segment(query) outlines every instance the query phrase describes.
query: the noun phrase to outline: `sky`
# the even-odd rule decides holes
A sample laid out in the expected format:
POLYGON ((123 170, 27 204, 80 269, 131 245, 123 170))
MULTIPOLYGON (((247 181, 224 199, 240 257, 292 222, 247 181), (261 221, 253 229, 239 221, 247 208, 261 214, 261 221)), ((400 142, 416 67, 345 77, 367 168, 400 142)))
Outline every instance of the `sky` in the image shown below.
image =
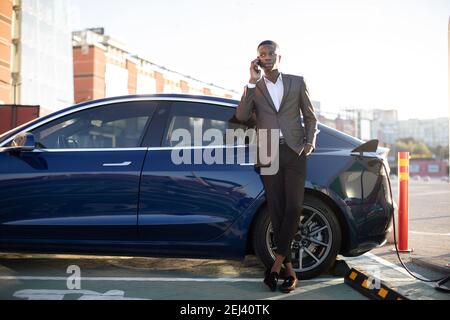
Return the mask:
POLYGON ((304 76, 312 99, 321 102, 321 110, 333 113, 345 108, 378 109, 398 109, 400 119, 448 117, 449 113, 448 72, 448 27, 450 12, 450 1, 446 0, 269 0, 158 0, 71 0, 75 10, 73 25, 74 29, 104 27, 106 34, 124 43, 131 52, 158 64, 206 82, 237 91, 240 95, 249 78, 249 64, 256 56, 256 47, 263 40, 270 39, 279 43, 282 58, 280 72, 304 76))

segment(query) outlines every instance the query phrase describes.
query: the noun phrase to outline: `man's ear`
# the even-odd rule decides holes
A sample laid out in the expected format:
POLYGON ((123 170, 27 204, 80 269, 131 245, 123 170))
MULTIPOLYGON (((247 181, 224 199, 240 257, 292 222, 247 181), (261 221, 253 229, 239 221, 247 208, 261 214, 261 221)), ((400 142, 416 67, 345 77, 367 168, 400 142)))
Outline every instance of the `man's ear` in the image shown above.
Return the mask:
POLYGON ((278 57, 278 60, 279 58, 278 62, 282 62, 281 61, 282 56, 280 54, 278 57))

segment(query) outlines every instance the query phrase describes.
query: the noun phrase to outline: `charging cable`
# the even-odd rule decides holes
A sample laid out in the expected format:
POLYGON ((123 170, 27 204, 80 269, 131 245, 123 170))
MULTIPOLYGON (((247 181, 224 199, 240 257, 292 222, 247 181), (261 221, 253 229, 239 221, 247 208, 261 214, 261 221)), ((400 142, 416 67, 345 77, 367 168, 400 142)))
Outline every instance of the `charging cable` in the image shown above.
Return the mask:
MULTIPOLYGON (((410 275, 418 280, 425 282, 437 282, 436 289, 443 292, 450 293, 450 289, 445 287, 443 287, 443 284, 450 281, 450 275, 444 277, 439 279, 431 279, 433 280, 422 278, 417 276, 411 271, 408 268, 404 263, 401 258, 398 250, 397 243, 396 231, 395 214, 393 209, 392 214, 393 221, 394 239, 394 243, 396 252, 398 259, 403 267, 410 275)), ((388 175, 387 180, 388 180, 391 197, 391 199, 395 199, 393 197, 391 184, 389 176, 388 175)), ((384 162, 383 160, 382 162, 383 166, 385 170, 385 173, 388 174, 388 171, 384 162)))

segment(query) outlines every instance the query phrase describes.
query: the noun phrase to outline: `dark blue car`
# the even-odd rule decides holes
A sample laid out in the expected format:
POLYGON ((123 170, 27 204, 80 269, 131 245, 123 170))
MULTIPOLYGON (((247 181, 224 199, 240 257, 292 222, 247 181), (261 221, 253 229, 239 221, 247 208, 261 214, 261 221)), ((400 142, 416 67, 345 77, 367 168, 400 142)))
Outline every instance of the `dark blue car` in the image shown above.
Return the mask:
MULTIPOLYGON (((250 138, 243 142, 215 141, 214 150, 195 132, 213 128, 223 132, 228 129, 247 129, 251 124, 238 123, 233 116, 238 101, 212 97, 165 94, 157 95, 119 97, 82 103, 35 120, 0 136, 0 247, 2 251, 42 252, 145 256, 191 257, 239 259, 254 252, 266 266, 270 266, 274 258, 271 228, 261 179, 250 157, 250 138), (205 152, 223 153, 223 157, 235 159, 239 150, 246 155, 246 161, 217 164, 173 163, 172 155, 177 152, 193 159, 205 152), (173 134, 177 128, 191 133, 194 141, 175 144, 173 134)), ((354 256, 362 254, 384 243, 391 221, 393 206, 386 159, 387 149, 377 148, 376 141, 365 142, 320 124, 316 151, 308 158, 304 208, 299 230, 292 244, 293 263, 300 278, 316 277, 332 265, 337 255, 354 256)))

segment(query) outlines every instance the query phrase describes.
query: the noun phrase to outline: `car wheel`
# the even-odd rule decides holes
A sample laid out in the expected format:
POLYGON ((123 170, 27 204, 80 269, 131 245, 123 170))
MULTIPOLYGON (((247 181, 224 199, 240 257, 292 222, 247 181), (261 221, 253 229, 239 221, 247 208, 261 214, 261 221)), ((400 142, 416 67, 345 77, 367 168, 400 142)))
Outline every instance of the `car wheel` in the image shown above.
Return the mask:
MULTIPOLYGON (((322 201, 309 195, 305 195, 302 213, 298 230, 291 245, 292 264, 297 275, 300 279, 309 279, 317 276, 328 270, 334 262, 341 246, 341 228, 333 210, 322 201)), ((275 259, 273 237, 273 233, 267 206, 259 214, 255 223, 253 235, 253 245, 255 253, 267 269, 271 267, 275 259)))

